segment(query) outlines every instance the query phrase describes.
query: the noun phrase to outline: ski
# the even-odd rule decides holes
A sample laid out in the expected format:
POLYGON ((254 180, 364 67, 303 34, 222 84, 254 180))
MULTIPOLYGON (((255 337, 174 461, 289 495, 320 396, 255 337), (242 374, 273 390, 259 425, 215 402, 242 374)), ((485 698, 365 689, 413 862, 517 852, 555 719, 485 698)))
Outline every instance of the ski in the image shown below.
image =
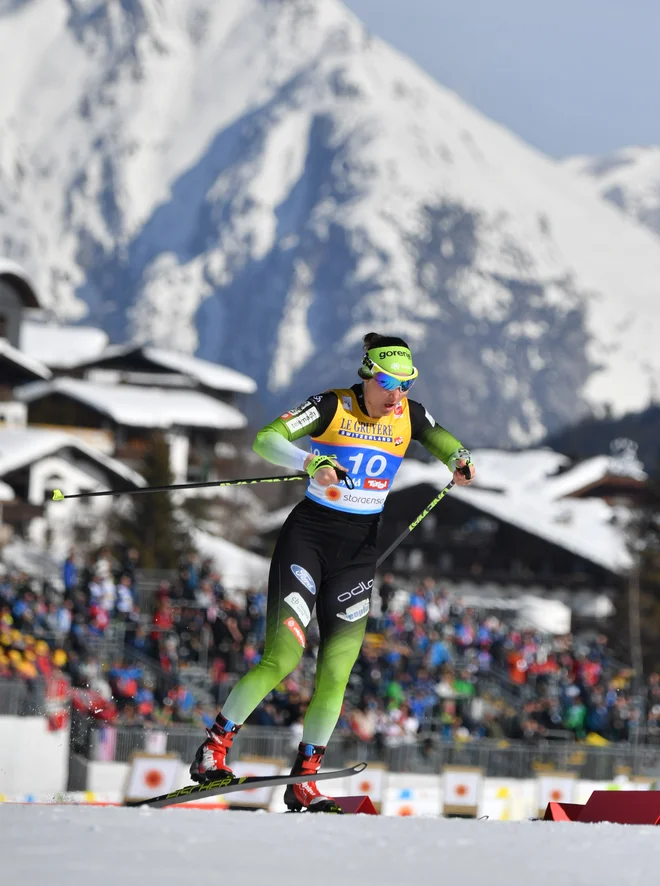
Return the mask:
POLYGON ((132 807, 148 806, 154 808, 160 808, 183 803, 200 798, 222 795, 239 791, 265 787, 276 787, 315 781, 352 776, 361 773, 368 764, 363 762, 344 769, 307 775, 293 776, 227 776, 205 784, 189 785, 170 793, 143 800, 131 801, 125 801, 123 806, 132 807))

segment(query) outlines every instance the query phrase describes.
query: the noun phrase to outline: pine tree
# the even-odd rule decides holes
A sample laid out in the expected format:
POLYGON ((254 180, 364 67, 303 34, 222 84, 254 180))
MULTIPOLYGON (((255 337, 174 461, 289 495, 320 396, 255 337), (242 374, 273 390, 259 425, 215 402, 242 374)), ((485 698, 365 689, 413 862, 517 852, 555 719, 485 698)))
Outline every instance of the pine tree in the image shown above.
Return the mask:
MULTIPOLYGON (((129 514, 118 516, 115 522, 115 528, 121 542, 138 550, 140 557, 140 567, 148 569, 174 569, 191 546, 188 534, 176 512, 169 493, 159 492, 131 496, 129 514)), ((139 470, 149 486, 163 486, 173 484, 169 461, 169 446, 163 434, 155 432, 139 470)))

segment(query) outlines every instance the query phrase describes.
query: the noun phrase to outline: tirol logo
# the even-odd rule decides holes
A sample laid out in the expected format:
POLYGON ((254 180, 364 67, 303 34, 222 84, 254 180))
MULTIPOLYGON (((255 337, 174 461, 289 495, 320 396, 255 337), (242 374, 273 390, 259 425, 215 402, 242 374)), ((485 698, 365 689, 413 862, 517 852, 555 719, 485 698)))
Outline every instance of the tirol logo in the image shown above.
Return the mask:
POLYGON ((337 615, 338 618, 352 623, 368 615, 370 607, 370 603, 368 599, 365 599, 354 604, 346 609, 346 611, 337 615))
POLYGON ((394 441, 396 447, 397 446, 402 445, 404 441, 403 437, 401 436, 397 437, 396 437, 394 441))
POLYGON ((370 478, 365 480, 364 485, 364 489, 383 490, 388 488, 390 484, 390 479, 380 479, 370 478))
POLYGON ((304 649, 306 644, 305 639, 305 635, 303 631, 293 617, 286 619, 283 623, 294 635, 300 644, 304 649))
POLYGON ((397 416, 401 416, 403 413, 403 405, 401 402, 397 403, 394 410, 394 414, 397 416))
POLYGON ((297 580, 313 594, 316 594, 316 588, 315 581, 306 569, 296 564, 292 564, 290 568, 297 580))
POLYGON ((380 359, 384 359, 388 357, 396 356, 405 357, 409 357, 409 352, 402 350, 388 350, 386 351, 382 351, 378 354, 380 359))

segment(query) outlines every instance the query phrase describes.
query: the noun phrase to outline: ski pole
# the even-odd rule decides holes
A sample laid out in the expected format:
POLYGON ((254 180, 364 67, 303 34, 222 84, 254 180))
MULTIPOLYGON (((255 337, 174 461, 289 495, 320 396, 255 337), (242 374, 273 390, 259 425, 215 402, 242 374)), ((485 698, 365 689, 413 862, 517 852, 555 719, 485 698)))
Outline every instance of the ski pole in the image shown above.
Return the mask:
POLYGON ((304 480, 309 480, 308 475, 294 475, 215 481, 144 487, 114 491, 108 490, 64 495, 60 489, 53 489, 52 501, 59 501, 67 499, 86 498, 100 496, 132 495, 159 492, 166 492, 187 489, 213 487, 222 487, 268 483, 286 482, 304 480))
POLYGON ((378 559, 376 565, 378 569, 387 558, 445 496, 450 489, 456 484, 453 478, 443 489, 412 522, 396 539, 378 559))
MULTIPOLYGON (((67 499, 86 498, 100 496, 132 495, 159 492, 166 492, 187 489, 215 487, 224 487, 265 483, 272 483, 309 480, 307 473, 300 475, 287 475, 283 476, 239 479, 190 483, 170 485, 141 487, 130 490, 108 490, 64 495, 60 489, 53 489, 52 501, 61 501, 67 499)), ((336 467, 337 476, 340 482, 345 482, 348 489, 353 489, 353 482, 348 473, 336 467)))

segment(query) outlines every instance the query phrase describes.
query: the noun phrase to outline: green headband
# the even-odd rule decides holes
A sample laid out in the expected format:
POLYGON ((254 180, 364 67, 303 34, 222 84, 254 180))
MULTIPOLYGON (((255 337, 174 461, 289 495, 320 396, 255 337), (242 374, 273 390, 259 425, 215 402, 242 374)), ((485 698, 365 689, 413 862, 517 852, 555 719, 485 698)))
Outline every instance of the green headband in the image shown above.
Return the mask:
POLYGON ((363 363, 363 373, 369 377, 374 373, 371 364, 375 364, 388 373, 401 378, 404 380, 416 377, 417 371, 414 366, 410 350, 406 347, 399 345, 386 345, 375 347, 367 351, 363 363))

